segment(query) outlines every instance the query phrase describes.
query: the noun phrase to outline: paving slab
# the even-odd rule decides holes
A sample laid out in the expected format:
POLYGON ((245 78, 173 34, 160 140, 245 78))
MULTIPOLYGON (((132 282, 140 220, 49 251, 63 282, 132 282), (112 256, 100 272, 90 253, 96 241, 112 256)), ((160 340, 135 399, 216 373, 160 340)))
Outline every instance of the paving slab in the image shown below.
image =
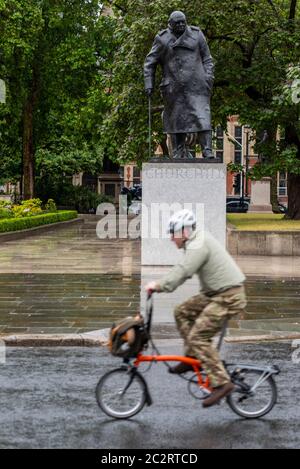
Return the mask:
MULTIPOLYGON (((0 242, 0 335, 23 334, 36 336, 54 334, 81 335, 92 330, 98 331, 109 327, 115 321, 144 309, 144 295, 140 304, 140 292, 146 282, 151 279, 158 279, 170 269, 159 267, 140 268, 140 241, 127 239, 101 240, 96 237, 96 227, 99 217, 88 216, 83 219, 84 223, 66 226, 57 230, 53 229, 39 235, 36 234, 24 240, 0 242)), ((242 317, 231 323, 229 333, 234 338, 274 336, 298 333, 300 320, 300 258, 257 257, 243 256, 236 259, 248 276, 247 281, 248 306, 242 317)), ((172 294, 161 294, 156 297, 154 322, 158 325, 174 325, 172 308, 199 290, 197 280, 192 279, 172 294)))

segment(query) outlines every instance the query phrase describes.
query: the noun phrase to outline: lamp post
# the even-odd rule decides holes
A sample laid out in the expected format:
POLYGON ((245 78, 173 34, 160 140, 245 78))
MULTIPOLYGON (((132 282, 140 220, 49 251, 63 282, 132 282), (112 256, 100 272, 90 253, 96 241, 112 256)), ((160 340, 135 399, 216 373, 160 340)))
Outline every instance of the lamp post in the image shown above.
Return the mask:
MULTIPOLYGON (((244 185, 244 171, 243 169, 240 173, 240 194, 241 202, 243 205, 244 201, 245 188, 244 185)), ((228 135, 232 141, 233 140, 237 145, 239 145, 241 149, 242 159, 242 166, 243 164, 243 144, 241 143, 234 137, 233 137, 229 132, 228 135)))
POLYGON ((249 137, 251 130, 250 126, 246 125, 244 127, 246 135, 246 155, 245 174, 245 195, 247 198, 249 194, 248 191, 248 182, 249 164, 249 137))
MULTIPOLYGON (((248 197, 249 196, 248 185, 248 181, 249 165, 250 159, 249 148, 251 128, 249 125, 244 125, 243 128, 245 132, 246 136, 246 143, 245 164, 245 170, 243 169, 240 174, 241 176, 241 198, 242 204, 244 201, 244 197, 248 197)), ((244 167, 243 155, 244 149, 243 144, 236 140, 236 138, 229 134, 228 134, 230 138, 231 139, 237 144, 241 147, 242 155, 242 165, 244 169, 244 167)))
MULTIPOLYGON (((6 102, 6 88, 4 80, 0 79, 0 102, 1 104, 5 104, 6 102)), ((1 134, 2 135, 0 131, 0 136, 1 138, 1 134)))

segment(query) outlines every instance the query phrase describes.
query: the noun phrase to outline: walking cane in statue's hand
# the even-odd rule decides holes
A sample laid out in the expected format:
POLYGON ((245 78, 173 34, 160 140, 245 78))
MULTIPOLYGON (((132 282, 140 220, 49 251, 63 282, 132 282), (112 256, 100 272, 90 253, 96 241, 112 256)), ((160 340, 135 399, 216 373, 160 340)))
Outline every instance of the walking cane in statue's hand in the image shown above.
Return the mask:
POLYGON ((148 126, 149 136, 148 134, 149 140, 149 161, 151 158, 152 151, 151 146, 151 136, 152 138, 151 131, 151 95, 149 92, 148 97, 148 109, 149 113, 148 126))

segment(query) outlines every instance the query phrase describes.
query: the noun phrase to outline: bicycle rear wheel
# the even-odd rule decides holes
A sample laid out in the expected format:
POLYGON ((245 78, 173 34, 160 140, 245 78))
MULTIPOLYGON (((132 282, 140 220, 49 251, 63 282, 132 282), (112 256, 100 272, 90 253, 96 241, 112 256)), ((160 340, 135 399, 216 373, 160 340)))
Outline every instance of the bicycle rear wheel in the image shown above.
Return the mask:
POLYGON ((105 374, 100 380, 96 388, 96 396, 97 402, 102 411, 111 417, 118 419, 126 419, 132 417, 142 410, 146 402, 147 398, 146 386, 143 379, 135 369, 129 369, 126 367, 113 370, 105 374))
POLYGON ((277 401, 277 391, 276 384, 272 376, 262 371, 250 369, 243 369, 237 377, 233 381, 236 386, 236 390, 227 397, 227 403, 234 412, 240 416, 247 419, 254 419, 262 417, 270 412, 273 408, 277 401))

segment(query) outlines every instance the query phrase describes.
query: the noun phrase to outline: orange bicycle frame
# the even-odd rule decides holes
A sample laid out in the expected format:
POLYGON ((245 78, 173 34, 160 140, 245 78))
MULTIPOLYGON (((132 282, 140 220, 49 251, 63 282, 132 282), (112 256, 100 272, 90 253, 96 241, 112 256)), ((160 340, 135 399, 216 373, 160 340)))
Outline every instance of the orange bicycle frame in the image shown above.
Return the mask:
POLYGON ((203 379, 201 372, 201 363, 198 359, 183 356, 171 355, 147 355, 139 354, 137 358, 134 362, 134 366, 138 367, 141 363, 146 362, 180 362, 191 365, 197 377, 198 383, 199 386, 208 390, 211 391, 211 388, 209 378, 203 379))

